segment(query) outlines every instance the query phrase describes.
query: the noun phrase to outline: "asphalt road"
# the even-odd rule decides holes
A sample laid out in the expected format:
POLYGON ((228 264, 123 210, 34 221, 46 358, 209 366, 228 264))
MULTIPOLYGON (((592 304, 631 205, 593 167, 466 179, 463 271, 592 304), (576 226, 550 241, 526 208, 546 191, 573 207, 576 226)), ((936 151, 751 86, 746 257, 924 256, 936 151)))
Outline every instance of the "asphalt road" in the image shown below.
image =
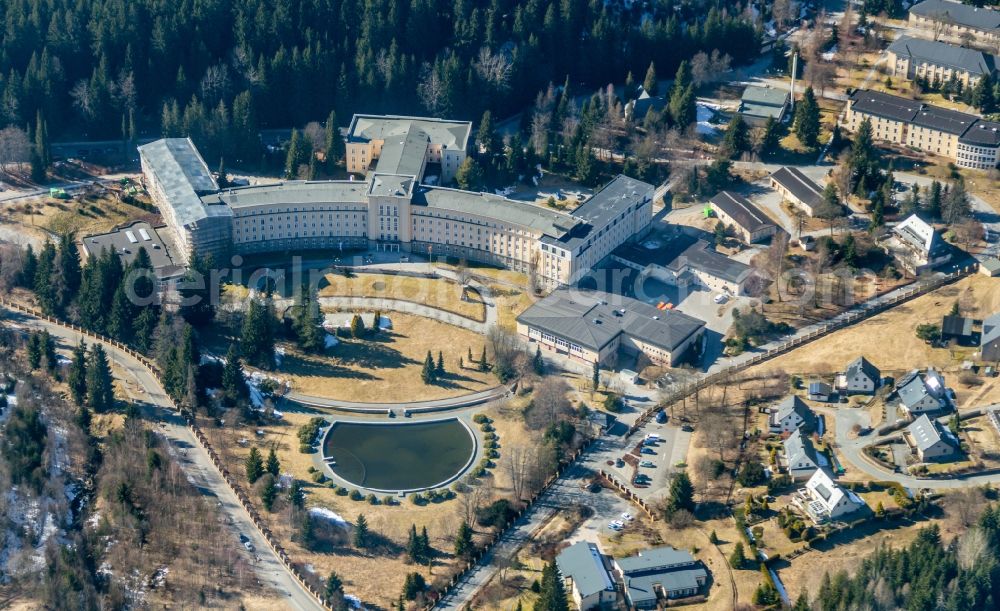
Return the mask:
MULTIPOLYGON (((217 505, 218 511, 225 515, 233 546, 240 547, 239 533, 246 535, 256 549, 256 571, 261 582, 280 596, 282 601, 289 609, 311 611, 323 609, 315 599, 293 578, 257 530, 225 481, 182 418, 172 411, 168 398, 156 379, 138 362, 128 355, 108 344, 104 344, 108 357, 120 368, 116 372, 134 399, 143 402, 146 408, 161 424, 158 429, 168 442, 171 450, 188 479, 206 496, 217 505)), ((61 349, 71 350, 80 340, 80 334, 66 328, 18 313, 12 313, 9 320, 24 327, 45 329, 57 339, 61 349)))

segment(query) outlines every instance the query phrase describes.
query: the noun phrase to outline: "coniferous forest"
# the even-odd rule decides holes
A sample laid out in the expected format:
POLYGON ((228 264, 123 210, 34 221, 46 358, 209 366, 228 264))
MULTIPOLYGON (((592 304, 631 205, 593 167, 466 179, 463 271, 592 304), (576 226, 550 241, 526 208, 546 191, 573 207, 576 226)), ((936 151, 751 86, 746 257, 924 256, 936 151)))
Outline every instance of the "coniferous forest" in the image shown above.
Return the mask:
MULTIPOLYGON (((549 84, 570 81, 582 94, 625 79, 629 71, 640 81, 652 61, 660 75, 672 75, 681 61, 700 51, 729 54, 735 63, 752 60, 758 53, 759 37, 747 4, 730 0, 700 1, 612 2, 590 0, 12 0, 0 4, 4 26, 0 56, 0 125, 26 126, 43 116, 50 138, 113 139, 171 131, 201 134, 215 124, 230 124, 248 131, 261 127, 288 127, 326 118, 332 109, 343 119, 355 112, 428 114, 476 121, 486 109, 501 118, 521 109, 549 84)), ((221 146, 208 137, 210 149, 221 146)))

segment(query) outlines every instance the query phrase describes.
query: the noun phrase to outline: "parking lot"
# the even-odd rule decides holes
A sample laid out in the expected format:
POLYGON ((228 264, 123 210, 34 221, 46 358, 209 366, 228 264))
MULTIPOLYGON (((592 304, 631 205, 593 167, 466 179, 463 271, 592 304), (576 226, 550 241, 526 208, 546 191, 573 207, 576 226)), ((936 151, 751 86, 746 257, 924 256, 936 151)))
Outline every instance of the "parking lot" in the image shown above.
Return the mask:
POLYGON ((665 423, 661 424, 654 421, 648 424, 627 440, 621 437, 606 437, 600 440, 598 450, 592 454, 590 461, 595 469, 600 468, 610 473, 620 481, 628 485, 642 499, 650 502, 665 497, 668 493, 671 476, 678 469, 677 465, 685 463, 691 436, 690 432, 684 431, 677 425, 665 423), (643 446, 643 452, 638 456, 638 469, 623 461, 625 455, 632 451, 649 434, 659 435, 658 442, 643 446), (632 485, 632 476, 636 471, 647 479, 642 485, 632 485))

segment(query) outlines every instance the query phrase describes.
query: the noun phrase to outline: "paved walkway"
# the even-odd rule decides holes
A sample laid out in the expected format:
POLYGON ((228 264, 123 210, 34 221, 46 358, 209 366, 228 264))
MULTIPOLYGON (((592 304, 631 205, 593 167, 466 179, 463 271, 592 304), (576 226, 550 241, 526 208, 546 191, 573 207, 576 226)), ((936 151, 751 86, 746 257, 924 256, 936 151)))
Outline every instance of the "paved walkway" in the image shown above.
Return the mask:
MULTIPOLYGON (((218 512, 226 517, 227 525, 223 527, 231 537, 230 543, 236 553, 250 553, 243 550, 237 535, 245 534, 256 548, 255 570, 262 582, 278 594, 286 608, 311 611, 323 608, 288 572, 260 534, 210 458, 181 417, 172 410, 165 392, 154 377, 140 363, 123 351, 105 343, 104 347, 110 360, 116 365, 115 375, 123 384, 129 396, 140 400, 152 419, 161 423, 158 430, 168 442, 171 454, 178 458, 178 464, 197 490, 215 503, 218 512)), ((44 328, 58 340, 60 350, 69 353, 80 341, 80 334, 62 326, 19 313, 11 313, 10 320, 29 328, 44 328)))
POLYGON ((318 397, 292 392, 285 395, 286 399, 311 407, 326 408, 365 413, 384 413, 388 410, 407 410, 411 412, 427 412, 448 410, 476 406, 510 396, 510 390, 502 384, 493 388, 462 396, 425 401, 393 403, 367 403, 347 401, 318 397))

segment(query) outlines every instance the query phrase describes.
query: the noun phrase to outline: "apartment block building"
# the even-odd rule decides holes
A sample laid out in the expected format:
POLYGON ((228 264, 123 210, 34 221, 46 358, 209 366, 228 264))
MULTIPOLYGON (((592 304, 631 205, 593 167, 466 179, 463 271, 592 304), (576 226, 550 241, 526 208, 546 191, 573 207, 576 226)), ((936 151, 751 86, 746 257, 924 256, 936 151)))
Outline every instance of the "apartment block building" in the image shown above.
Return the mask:
POLYGON ((977 7, 948 0, 925 0, 910 8, 908 21, 910 28, 919 31, 927 37, 936 40, 945 39, 960 43, 987 49, 995 49, 1000 42, 1000 12, 983 7, 977 7))
MULTIPOLYGON (((411 142, 424 142, 412 126, 403 133, 387 136, 380 149, 370 148, 364 155, 376 154, 377 162, 365 181, 289 181, 249 187, 220 189, 190 139, 164 139, 139 147, 145 184, 177 240, 184 262, 194 253, 212 256, 220 263, 233 254, 331 249, 335 250, 376 249, 447 256, 492 264, 537 275, 540 283, 549 288, 573 283, 621 244, 644 234, 652 221, 652 185, 624 176, 618 176, 570 214, 494 195, 423 184, 430 163, 442 163, 442 172, 453 163, 449 148, 441 148, 440 157, 430 156, 428 146, 411 146, 411 142)), ((362 122, 355 116, 351 129, 362 122)), ((416 127, 426 120, 414 119, 416 127)))
POLYGON ((974 115, 951 110, 880 92, 862 89, 855 91, 849 99, 844 125, 849 131, 856 132, 866 118, 871 122, 873 139, 916 149, 951 159, 960 167, 976 169, 990 169, 996 167, 1000 145, 1000 123, 984 120, 974 115))
POLYGON ((964 88, 974 87, 982 78, 995 76, 1000 60, 996 55, 978 50, 937 41, 915 38, 908 36, 900 36, 887 49, 889 70, 892 76, 906 80, 925 79, 929 82, 945 83, 953 80, 961 83, 964 88))

